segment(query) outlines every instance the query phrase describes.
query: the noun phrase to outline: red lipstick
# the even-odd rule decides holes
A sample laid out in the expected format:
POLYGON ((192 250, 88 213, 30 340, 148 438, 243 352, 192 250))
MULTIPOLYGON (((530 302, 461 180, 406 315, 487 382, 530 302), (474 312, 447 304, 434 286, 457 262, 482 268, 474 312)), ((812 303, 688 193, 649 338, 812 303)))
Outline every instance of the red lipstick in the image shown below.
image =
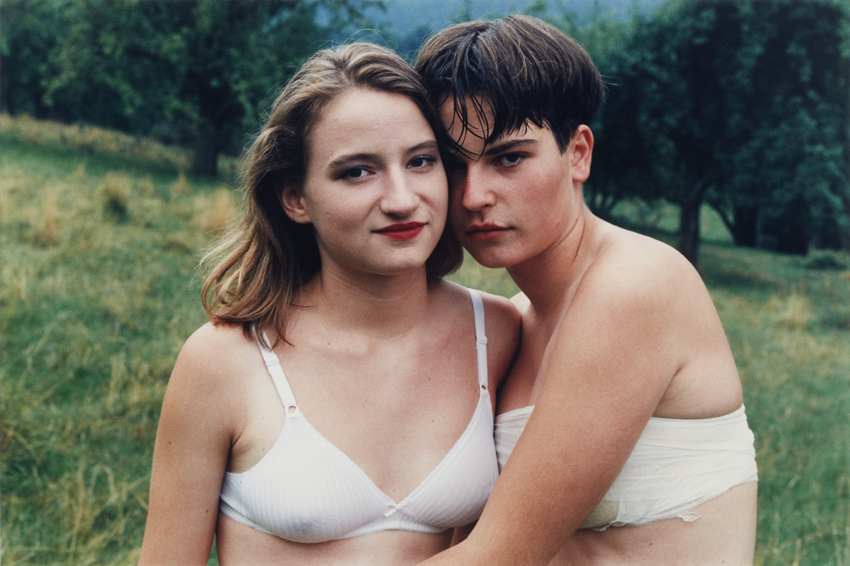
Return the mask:
POLYGON ((425 225, 425 223, 419 222, 410 222, 406 223, 394 224, 374 231, 393 240, 409 240, 414 238, 421 232, 425 225))

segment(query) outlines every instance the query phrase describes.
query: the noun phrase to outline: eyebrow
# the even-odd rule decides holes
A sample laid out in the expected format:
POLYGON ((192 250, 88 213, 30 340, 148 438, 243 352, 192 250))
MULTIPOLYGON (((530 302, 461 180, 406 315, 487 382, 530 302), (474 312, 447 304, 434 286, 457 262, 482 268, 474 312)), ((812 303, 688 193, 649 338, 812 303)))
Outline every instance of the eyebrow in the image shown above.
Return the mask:
POLYGON ((518 147, 539 144, 539 140, 533 139, 516 139, 490 145, 486 148, 483 155, 490 156, 510 150, 518 147))
MULTIPOLYGON (((329 167, 334 168, 344 166, 353 161, 358 161, 374 159, 377 155, 372 153, 360 152, 362 153, 345 154, 330 162, 329 167)), ((425 149, 437 149, 438 147, 436 140, 429 140, 413 146, 406 150, 407 153, 413 153, 425 149)))

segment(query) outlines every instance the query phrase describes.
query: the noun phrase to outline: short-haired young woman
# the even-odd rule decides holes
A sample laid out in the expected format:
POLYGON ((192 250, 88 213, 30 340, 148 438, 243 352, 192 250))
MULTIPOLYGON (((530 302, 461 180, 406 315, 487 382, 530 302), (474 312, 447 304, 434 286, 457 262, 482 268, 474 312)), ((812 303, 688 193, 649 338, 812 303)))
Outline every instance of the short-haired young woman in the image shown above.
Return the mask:
POLYGON ((665 244, 612 225, 594 216, 583 203, 582 184, 589 176, 594 139, 589 124, 603 97, 603 83, 589 55, 573 40, 541 20, 519 16, 496 21, 463 23, 439 33, 426 44, 416 64, 456 148, 448 168, 452 193, 449 218, 458 237, 481 265, 506 268, 523 293, 515 299, 522 313, 522 347, 499 395, 496 440, 502 474, 481 518, 468 539, 432 560, 434 564, 581 565, 752 564, 755 538, 757 474, 753 439, 742 404, 742 389, 730 348, 709 294, 695 269, 683 256, 665 244))

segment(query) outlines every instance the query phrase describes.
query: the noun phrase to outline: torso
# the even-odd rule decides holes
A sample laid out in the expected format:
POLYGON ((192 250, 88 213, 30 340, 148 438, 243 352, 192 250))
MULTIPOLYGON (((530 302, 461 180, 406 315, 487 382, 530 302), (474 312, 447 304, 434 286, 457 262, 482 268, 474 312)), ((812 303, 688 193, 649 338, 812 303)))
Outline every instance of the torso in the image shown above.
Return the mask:
MULTIPOLYGON (((702 517, 694 522, 668 519, 637 527, 613 527, 601 532, 582 528, 553 560, 551 564, 622 564, 626 556, 629 564, 678 564, 686 557, 697 563, 714 563, 724 559, 731 564, 751 564, 755 525, 756 482, 743 483, 695 509, 702 517), (740 533, 753 533, 750 538, 740 533)), ((741 406, 742 396, 737 371, 717 315, 702 282, 694 275, 678 289, 671 289, 671 296, 681 292, 693 321, 684 328, 670 329, 681 334, 670 338, 671 348, 678 350, 676 362, 658 376, 667 386, 652 415, 657 418, 678 419, 708 419, 732 413, 741 406)), ((545 375, 555 336, 585 275, 594 271, 594 283, 606 280, 599 276, 605 265, 623 265, 622 258, 657 253, 662 244, 612 226, 590 216, 583 255, 578 257, 576 264, 584 264, 583 270, 575 279, 576 283, 550 304, 534 306, 523 294, 513 299, 523 316, 523 337, 516 361, 500 390, 497 411, 498 415, 535 405, 546 383, 539 376, 545 375)))
POLYGON ((550 566, 621 566, 626 556, 629 566, 677 566, 684 564, 752 566, 755 542, 757 483, 750 482, 736 486, 723 495, 695 508, 694 512, 700 515, 699 520, 689 523, 676 519, 668 519, 637 527, 612 527, 603 532, 586 529, 576 531, 570 544, 565 546, 550 562, 550 566))
MULTIPOLYGON (((371 481, 375 488, 394 501, 401 502, 426 480, 464 434, 473 416, 480 413, 482 396, 477 377, 475 330, 470 299, 465 289, 443 283, 432 318, 421 333, 372 340, 330 331, 312 323, 310 309, 300 313, 294 331, 286 337, 292 345, 279 345, 276 349, 299 407, 311 426, 371 481)), ((217 547, 221 564, 279 562, 281 556, 292 557, 292 563, 398 564, 415 563, 448 546, 452 530, 430 533, 393 530, 310 544, 294 542, 248 527, 220 513, 217 531, 217 547)), ((238 473, 253 469, 278 441, 286 419, 281 401, 260 357, 252 375, 245 377, 244 419, 234 441, 227 472, 238 473)), ((488 333, 503 352, 488 348, 488 359, 494 387, 510 361, 511 341, 503 331, 505 320, 487 320, 488 333)), ((485 413, 492 420, 492 405, 487 394, 485 413)))

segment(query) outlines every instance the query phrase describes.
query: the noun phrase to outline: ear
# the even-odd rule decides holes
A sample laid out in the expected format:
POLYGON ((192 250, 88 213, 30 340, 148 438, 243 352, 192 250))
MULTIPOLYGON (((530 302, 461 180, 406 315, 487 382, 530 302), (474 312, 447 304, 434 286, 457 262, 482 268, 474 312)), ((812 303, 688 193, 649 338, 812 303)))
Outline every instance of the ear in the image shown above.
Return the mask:
POLYGON ((581 124, 576 130, 571 141, 571 154, 570 158, 571 162, 572 180, 579 183, 586 181, 590 174, 592 155, 594 140, 592 132, 588 126, 581 124))
POLYGON ((305 224, 312 222, 306 204, 305 198, 300 190, 292 186, 286 186, 279 194, 279 198, 282 206, 288 217, 296 223, 305 224))

